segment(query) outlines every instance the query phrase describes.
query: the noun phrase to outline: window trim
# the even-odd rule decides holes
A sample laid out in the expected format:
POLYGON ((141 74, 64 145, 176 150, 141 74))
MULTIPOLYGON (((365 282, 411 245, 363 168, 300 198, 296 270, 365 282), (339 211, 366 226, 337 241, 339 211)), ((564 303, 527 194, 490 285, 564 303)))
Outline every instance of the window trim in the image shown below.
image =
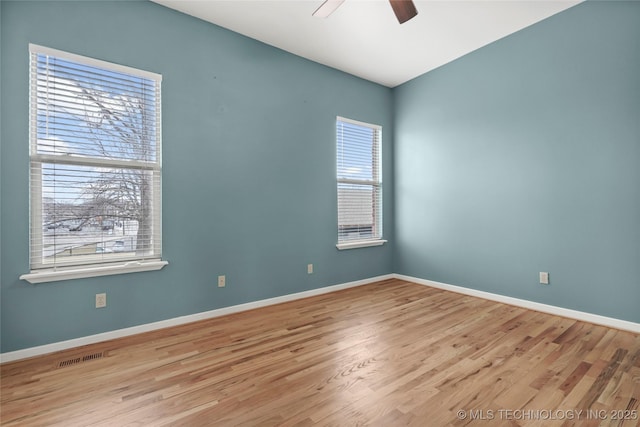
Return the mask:
POLYGON ((34 83, 37 78, 33 70, 33 55, 50 56, 111 72, 128 74, 136 77, 154 81, 158 84, 157 95, 161 96, 162 75, 122 65, 30 43, 29 48, 30 65, 29 70, 29 146, 30 218, 29 257, 30 272, 19 277, 33 284, 54 281, 147 271, 161 270, 168 262, 162 259, 162 186, 161 182, 162 170, 162 150, 161 97, 156 101, 157 110, 155 142, 156 146, 156 160, 150 163, 142 160, 112 159, 107 160, 99 157, 69 156, 60 157, 54 154, 38 153, 38 136, 37 131, 38 106, 37 93, 34 89, 34 83), (41 253, 36 253, 41 244, 34 246, 33 242, 43 242, 44 235, 42 225, 43 213, 42 194, 42 168, 45 163, 61 163, 70 165, 121 168, 145 170, 158 175, 158 181, 153 186, 154 195, 151 201, 154 211, 154 228, 159 235, 159 241, 154 241, 152 255, 145 257, 132 257, 132 259, 105 260, 100 262, 80 261, 76 264, 60 265, 44 263, 41 253))
MULTIPOLYGON (((381 151, 382 147, 382 126, 346 118, 341 116, 336 116, 336 126, 341 122, 368 128, 377 132, 378 140, 377 155, 372 160, 372 166, 375 172, 373 180, 341 179, 337 177, 337 162, 336 165, 336 189, 340 183, 346 184, 371 185, 379 188, 380 192, 382 191, 383 182, 382 177, 382 155, 381 151)), ((379 206, 380 210, 378 218, 380 223, 375 224, 380 230, 380 237, 346 240, 340 240, 339 225, 339 207, 337 211, 338 217, 338 241, 335 247, 339 250, 344 250, 368 247, 380 246, 388 242, 383 237, 383 230, 382 225, 383 217, 382 212, 383 206, 382 195, 379 206)), ((337 134, 336 136, 336 151, 337 149, 337 134)))
POLYGON ((373 239, 369 240, 360 240, 335 244, 338 250, 344 250, 360 248, 369 247, 380 246, 388 242, 386 239, 373 239))
POLYGON ((21 275, 19 278, 33 284, 82 278, 96 277, 119 274, 159 270, 168 265, 168 261, 164 260, 154 260, 140 261, 139 260, 123 263, 116 263, 112 265, 104 264, 99 265, 97 264, 77 267, 77 266, 65 268, 32 270, 32 272, 21 275))

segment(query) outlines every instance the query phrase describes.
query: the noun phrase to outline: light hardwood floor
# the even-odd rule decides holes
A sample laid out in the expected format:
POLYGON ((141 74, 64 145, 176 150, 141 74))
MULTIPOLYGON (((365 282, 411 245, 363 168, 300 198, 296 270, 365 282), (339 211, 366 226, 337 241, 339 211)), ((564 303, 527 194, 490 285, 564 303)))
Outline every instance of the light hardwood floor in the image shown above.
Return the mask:
POLYGON ((413 284, 394 279, 342 291, 1 365, 1 425, 6 426, 128 426, 178 425, 183 426, 288 426, 327 425, 426 426, 635 426, 640 425, 640 339, 639 335, 413 284))

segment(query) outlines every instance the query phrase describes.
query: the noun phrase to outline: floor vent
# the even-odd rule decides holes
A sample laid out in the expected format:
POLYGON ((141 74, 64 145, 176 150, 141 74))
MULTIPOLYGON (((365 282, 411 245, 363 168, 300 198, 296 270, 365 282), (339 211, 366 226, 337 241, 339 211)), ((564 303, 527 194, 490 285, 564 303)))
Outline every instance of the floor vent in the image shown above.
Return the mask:
POLYGON ((103 357, 103 352, 98 352, 100 353, 95 353, 75 358, 62 361, 58 364, 59 368, 71 366, 77 364, 88 361, 93 360, 99 359, 103 357))
POLYGON ((99 359, 103 357, 103 353, 101 352, 97 353, 96 353, 84 356, 82 359, 83 362, 91 360, 99 359))

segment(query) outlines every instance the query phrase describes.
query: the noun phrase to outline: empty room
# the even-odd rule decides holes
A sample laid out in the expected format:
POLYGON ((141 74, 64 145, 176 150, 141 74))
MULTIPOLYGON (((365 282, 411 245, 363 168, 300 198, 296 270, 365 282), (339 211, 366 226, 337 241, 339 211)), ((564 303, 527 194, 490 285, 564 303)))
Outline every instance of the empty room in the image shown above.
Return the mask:
POLYGON ((4 426, 588 426, 640 426, 640 1, 439 0, 246 0, 0 1, 0 6, 0 424, 4 426))

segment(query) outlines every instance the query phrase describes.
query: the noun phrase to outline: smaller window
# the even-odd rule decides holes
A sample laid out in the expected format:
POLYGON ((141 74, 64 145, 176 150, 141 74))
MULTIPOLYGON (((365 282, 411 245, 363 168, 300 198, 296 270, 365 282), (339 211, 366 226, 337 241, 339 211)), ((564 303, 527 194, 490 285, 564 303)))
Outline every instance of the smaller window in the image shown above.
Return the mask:
POLYGON ((382 184, 380 155, 382 126, 369 124, 338 117, 336 127, 337 161, 338 249, 347 249, 357 247, 380 245, 385 242, 382 238, 382 184))

